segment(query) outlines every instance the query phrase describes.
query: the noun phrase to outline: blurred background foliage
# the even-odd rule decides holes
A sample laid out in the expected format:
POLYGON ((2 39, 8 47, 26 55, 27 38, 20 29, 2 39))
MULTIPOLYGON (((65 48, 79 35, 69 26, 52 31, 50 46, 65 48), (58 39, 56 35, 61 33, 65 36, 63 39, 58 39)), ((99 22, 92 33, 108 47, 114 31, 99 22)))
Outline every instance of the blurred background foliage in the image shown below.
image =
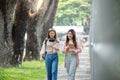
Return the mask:
POLYGON ((76 26, 81 25, 83 24, 85 19, 90 18, 90 7, 91 5, 90 0, 59 0, 59 2, 57 12, 55 18, 54 25, 61 26, 65 26, 63 25, 70 26, 74 26, 72 25, 76 26))

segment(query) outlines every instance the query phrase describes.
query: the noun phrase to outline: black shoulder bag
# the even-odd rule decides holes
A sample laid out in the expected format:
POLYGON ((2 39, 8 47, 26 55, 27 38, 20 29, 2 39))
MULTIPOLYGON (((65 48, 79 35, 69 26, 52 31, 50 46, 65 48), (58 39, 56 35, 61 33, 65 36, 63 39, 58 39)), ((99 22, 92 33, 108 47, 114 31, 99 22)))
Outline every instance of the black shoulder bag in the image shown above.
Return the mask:
POLYGON ((45 61, 46 53, 47 55, 46 47, 47 39, 45 39, 45 51, 43 55, 42 56, 42 57, 45 61))

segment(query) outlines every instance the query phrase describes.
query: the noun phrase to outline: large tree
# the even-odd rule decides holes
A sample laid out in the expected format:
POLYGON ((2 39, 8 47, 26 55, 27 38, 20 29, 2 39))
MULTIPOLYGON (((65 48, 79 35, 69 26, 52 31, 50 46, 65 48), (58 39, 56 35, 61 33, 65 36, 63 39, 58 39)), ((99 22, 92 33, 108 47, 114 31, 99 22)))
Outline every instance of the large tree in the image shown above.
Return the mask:
POLYGON ((23 55, 24 45, 26 45, 26 57, 27 60, 36 59, 39 57, 39 53, 41 46, 42 43, 46 35, 48 28, 52 27, 53 25, 54 17, 56 12, 58 1, 59 0, 0 0, 0 37, 0 66, 6 67, 12 65, 16 66, 22 63, 22 59, 23 55), (25 33, 27 33, 27 41, 24 40, 25 33), (25 43, 26 41, 26 44, 25 43))
POLYGON ((24 48, 25 42, 24 44, 25 40, 24 36, 25 37, 26 28, 29 24, 28 23, 28 17, 29 19, 28 15, 29 7, 30 3, 28 1, 24 0, 19 0, 17 3, 15 13, 14 23, 12 31, 13 46, 13 48, 14 52, 11 63, 13 64, 11 65, 18 65, 22 63, 23 52, 25 47, 24 48))
MULTIPOLYGON (((29 12, 30 20, 29 18, 30 22, 29 20, 30 23, 28 28, 27 29, 27 42, 26 47, 27 45, 26 50, 27 50, 26 53, 27 58, 26 56, 26 58, 30 60, 32 59, 36 59, 39 58, 39 52, 43 41, 46 36, 46 35, 48 28, 51 28, 53 26, 54 18, 56 11, 58 3, 58 0, 43 0, 43 1, 41 0, 41 7, 39 4, 39 7, 36 7, 40 9, 36 9, 36 10, 35 12, 34 7, 32 10, 31 8, 32 12, 31 11, 29 12)), ((39 3, 38 1, 37 3, 39 3)))
POLYGON ((14 15, 15 7, 17 0, 0 0, 0 66, 1 66, 5 67, 10 66, 10 62, 12 58, 13 53, 14 55, 13 50, 12 35, 12 29, 13 25, 14 15))

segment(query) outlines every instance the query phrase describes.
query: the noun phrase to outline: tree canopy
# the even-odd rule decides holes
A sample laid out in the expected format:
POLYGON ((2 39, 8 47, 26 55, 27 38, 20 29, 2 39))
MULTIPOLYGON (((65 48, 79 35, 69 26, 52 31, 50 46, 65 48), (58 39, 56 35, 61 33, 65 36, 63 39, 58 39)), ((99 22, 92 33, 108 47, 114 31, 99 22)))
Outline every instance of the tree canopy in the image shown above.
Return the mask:
POLYGON ((58 8, 57 11, 54 23, 54 25, 60 25, 58 26, 69 25, 67 26, 76 25, 80 25, 85 18, 89 18, 90 16, 90 1, 88 0, 59 0, 58 8))

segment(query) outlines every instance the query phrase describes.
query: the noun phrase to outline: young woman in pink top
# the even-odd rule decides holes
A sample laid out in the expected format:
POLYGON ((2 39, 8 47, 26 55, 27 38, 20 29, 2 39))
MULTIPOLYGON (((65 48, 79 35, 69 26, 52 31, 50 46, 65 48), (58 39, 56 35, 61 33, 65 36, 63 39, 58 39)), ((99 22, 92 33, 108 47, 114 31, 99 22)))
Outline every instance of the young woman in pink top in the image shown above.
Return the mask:
POLYGON ((78 53, 80 53, 82 49, 79 44, 76 40, 76 34, 74 30, 72 29, 70 29, 67 34, 65 44, 64 42, 63 52, 65 55, 65 65, 68 77, 68 80, 75 80, 75 77, 76 69, 79 63, 79 58, 78 53))

